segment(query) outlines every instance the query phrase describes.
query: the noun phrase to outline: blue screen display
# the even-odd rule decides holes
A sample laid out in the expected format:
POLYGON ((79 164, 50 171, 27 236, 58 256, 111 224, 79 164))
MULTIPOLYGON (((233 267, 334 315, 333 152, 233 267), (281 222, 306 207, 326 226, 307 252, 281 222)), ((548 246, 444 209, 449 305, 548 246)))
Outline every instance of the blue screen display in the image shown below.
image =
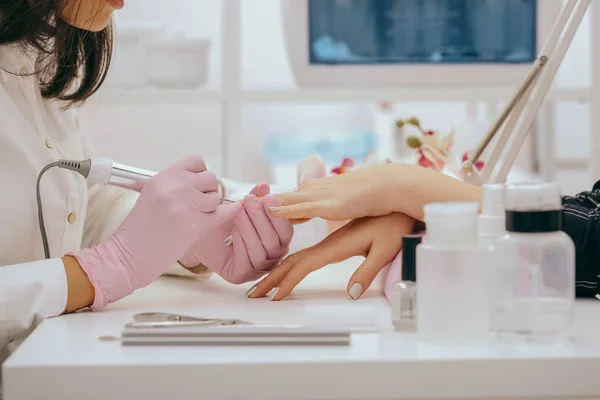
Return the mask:
POLYGON ((537 0, 309 0, 310 64, 390 64, 501 63, 532 63, 536 56, 536 18, 537 0))

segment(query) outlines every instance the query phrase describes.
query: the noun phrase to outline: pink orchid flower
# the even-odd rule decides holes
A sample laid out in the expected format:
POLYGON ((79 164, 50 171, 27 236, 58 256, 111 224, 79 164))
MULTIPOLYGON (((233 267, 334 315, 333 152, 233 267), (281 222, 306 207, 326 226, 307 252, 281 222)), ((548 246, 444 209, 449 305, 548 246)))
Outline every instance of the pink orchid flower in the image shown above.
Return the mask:
POLYGON ((420 147, 418 151, 420 155, 419 165, 423 166, 427 165, 427 167, 435 170, 436 171, 442 171, 446 164, 446 158, 441 154, 432 146, 425 144, 420 147))
POLYGON ((336 167, 331 170, 332 173, 335 174, 339 175, 350 171, 355 165, 355 161, 352 159, 348 158, 344 158, 340 166, 336 167))

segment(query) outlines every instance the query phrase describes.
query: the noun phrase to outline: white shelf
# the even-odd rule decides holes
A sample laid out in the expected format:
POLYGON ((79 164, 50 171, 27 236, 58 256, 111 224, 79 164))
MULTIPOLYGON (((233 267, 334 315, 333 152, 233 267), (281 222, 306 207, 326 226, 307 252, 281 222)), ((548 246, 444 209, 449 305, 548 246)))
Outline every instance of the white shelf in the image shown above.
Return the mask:
POLYGON ((160 103, 219 103, 225 100, 224 92, 212 90, 169 90, 147 89, 113 89, 107 88, 97 93, 97 95, 91 98, 90 104, 103 105, 137 104, 160 103))
MULTIPOLYGON (((361 88, 343 89, 339 88, 275 90, 265 91, 240 91, 241 102, 252 103, 279 102, 367 102, 390 101, 399 102, 422 101, 499 101, 508 100, 514 93, 514 88, 507 89, 501 88, 480 88, 476 89, 454 88, 398 88, 392 89, 370 88, 361 88)), ((590 89, 556 89, 550 93, 549 98, 553 100, 570 101, 589 101, 591 97, 590 89)))
MULTIPOLYGON (((427 101, 506 101, 514 94, 514 89, 494 88, 479 88, 475 89, 453 88, 434 89, 426 88, 406 88, 390 89, 368 88, 336 88, 314 89, 305 89, 259 90, 244 90, 228 95, 238 97, 230 100, 225 92, 204 90, 166 90, 144 89, 105 89, 89 102, 103 105, 122 104, 159 103, 163 104, 176 103, 218 103, 236 100, 241 103, 306 103, 329 102, 367 102, 390 101, 398 102, 427 101)), ((591 90, 587 88, 575 89, 555 89, 550 92, 548 99, 556 101, 565 101, 588 102, 591 98, 591 90)))

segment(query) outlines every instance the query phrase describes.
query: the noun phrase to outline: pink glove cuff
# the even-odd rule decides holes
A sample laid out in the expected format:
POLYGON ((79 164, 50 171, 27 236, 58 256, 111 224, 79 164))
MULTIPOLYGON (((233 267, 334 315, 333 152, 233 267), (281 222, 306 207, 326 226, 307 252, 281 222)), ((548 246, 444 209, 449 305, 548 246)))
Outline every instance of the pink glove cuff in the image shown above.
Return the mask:
POLYGON ((88 277, 95 290, 95 297, 91 309, 98 310, 104 308, 110 303, 114 302, 132 293, 135 289, 129 276, 123 269, 122 262, 115 249, 120 248, 114 235, 101 245, 67 254, 76 259, 88 277))

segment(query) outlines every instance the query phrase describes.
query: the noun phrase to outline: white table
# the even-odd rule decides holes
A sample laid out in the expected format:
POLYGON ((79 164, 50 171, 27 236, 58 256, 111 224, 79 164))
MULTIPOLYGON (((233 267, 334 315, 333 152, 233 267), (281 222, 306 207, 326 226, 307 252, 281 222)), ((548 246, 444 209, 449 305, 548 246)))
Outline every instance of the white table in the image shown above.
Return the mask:
POLYGON ((582 301, 577 304, 575 347, 567 349, 542 349, 537 351, 501 348, 497 346, 436 348, 418 343, 414 334, 393 332, 389 319, 389 306, 378 290, 371 290, 359 303, 348 299, 344 291, 355 260, 344 265, 332 266, 314 274, 298 288, 289 300, 276 303, 265 299, 251 300, 243 298, 245 287, 234 287, 216 278, 203 282, 172 278, 164 278, 102 312, 93 312, 64 316, 45 321, 4 364, 5 400, 59 399, 63 400, 178 399, 364 399, 499 399, 554 398, 567 399, 600 398, 600 301, 582 301), (130 321, 133 314, 142 311, 171 311, 199 316, 235 317, 262 323, 299 323, 306 317, 305 306, 359 305, 373 308, 381 334, 355 334, 350 347, 121 347, 117 342, 99 342, 98 336, 119 333, 124 323, 130 321))

